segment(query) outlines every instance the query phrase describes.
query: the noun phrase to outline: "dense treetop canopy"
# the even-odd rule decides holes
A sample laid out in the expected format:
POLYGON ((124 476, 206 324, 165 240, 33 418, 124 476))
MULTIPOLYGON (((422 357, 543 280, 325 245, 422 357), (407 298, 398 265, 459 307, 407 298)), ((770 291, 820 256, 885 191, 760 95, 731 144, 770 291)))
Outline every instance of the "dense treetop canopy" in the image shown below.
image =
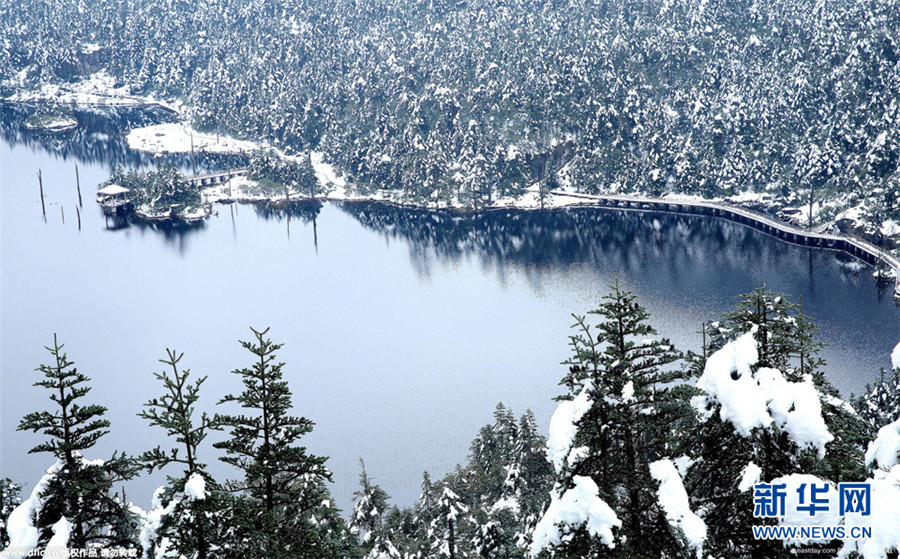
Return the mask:
POLYGON ((358 184, 403 189, 409 198, 424 201, 453 196, 474 206, 533 184, 570 184, 581 189, 728 195, 740 191, 768 191, 788 204, 805 204, 811 191, 843 208, 870 196, 880 212, 895 213, 900 141, 896 133, 900 94, 900 4, 895 0, 772 0, 593 0, 583 1, 479 0, 414 2, 410 0, 206 0, 191 3, 167 0, 40 1, 0 5, 0 80, 7 90, 69 80, 103 69, 136 92, 186 100, 197 125, 273 142, 289 151, 318 148, 358 184))

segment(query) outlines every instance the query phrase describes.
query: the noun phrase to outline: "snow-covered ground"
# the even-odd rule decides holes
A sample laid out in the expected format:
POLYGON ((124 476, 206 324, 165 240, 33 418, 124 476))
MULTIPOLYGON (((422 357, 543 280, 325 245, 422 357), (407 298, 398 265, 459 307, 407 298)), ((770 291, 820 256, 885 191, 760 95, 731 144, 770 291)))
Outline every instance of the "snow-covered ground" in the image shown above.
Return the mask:
POLYGON ((48 102, 85 107, 96 106, 127 107, 159 105, 184 115, 186 109, 179 101, 164 101, 151 96, 140 96, 131 94, 130 89, 124 85, 117 85, 116 80, 105 71, 99 71, 75 83, 55 84, 46 84, 36 90, 29 90, 21 86, 24 79, 23 73, 6 80, 5 85, 18 87, 18 91, 6 100, 13 102, 48 102))
POLYGON ((42 120, 38 123, 26 122, 25 127, 31 130, 42 130, 52 132, 60 132, 77 128, 78 124, 77 120, 73 117, 61 116, 51 118, 42 120))
POLYGON ((223 154, 246 153, 252 152, 260 148, 258 144, 248 141, 238 140, 228 136, 198 132, 185 123, 166 123, 132 129, 126 137, 130 149, 138 151, 153 153, 190 153, 192 149, 197 152, 223 154))

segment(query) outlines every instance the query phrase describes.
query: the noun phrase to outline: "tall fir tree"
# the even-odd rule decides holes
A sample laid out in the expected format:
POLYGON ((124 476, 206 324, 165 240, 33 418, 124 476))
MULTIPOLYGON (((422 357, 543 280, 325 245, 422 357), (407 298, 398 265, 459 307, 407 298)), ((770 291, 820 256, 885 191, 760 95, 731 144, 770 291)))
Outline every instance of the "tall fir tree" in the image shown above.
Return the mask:
POLYGON ((587 553, 612 556, 651 557, 679 553, 680 546, 667 524, 656 494, 658 486, 650 475, 649 463, 672 452, 672 432, 691 413, 687 404, 690 391, 677 383, 687 376, 678 365, 681 355, 668 340, 655 338, 657 332, 648 322, 649 314, 632 293, 625 291, 617 282, 598 308, 588 313, 601 319, 595 330, 584 316, 575 316, 575 334, 569 337, 574 354, 566 362, 570 372, 560 381, 568 390, 561 400, 583 399, 586 408, 574 424, 574 436, 563 448, 553 449, 557 475, 555 491, 560 496, 573 487, 575 477, 589 477, 595 482, 601 499, 610 506, 622 523, 613 550, 589 535, 583 525, 566 526, 569 536, 550 549, 555 556, 574 557, 587 553))
POLYGON ((158 548, 164 539, 167 551, 180 555, 205 559, 210 556, 211 550, 221 543, 215 535, 223 530, 221 512, 224 507, 223 499, 200 457, 200 445, 216 426, 211 418, 204 412, 196 424, 194 417, 195 406, 199 398, 199 391, 207 376, 200 377, 194 383, 189 382, 190 369, 178 369, 183 354, 167 348, 167 358, 158 360, 171 369, 171 376, 165 371, 153 374, 163 384, 165 394, 147 401, 139 415, 152 425, 163 428, 169 437, 174 437, 177 446, 164 451, 160 446, 141 454, 140 461, 149 472, 172 465, 183 467, 183 475, 176 477, 169 476, 168 485, 162 495, 158 495, 161 507, 165 512, 153 534, 153 546, 158 548), (197 485, 204 487, 203 495, 198 498, 197 485))
POLYGON ((382 520, 388 509, 387 503, 389 496, 380 486, 372 482, 367 473, 364 462, 360 458, 360 488, 354 492, 355 502, 349 525, 351 531, 359 536, 364 551, 371 549, 374 544, 377 533, 382 528, 382 520))
POLYGON ((515 537, 518 546, 524 547, 527 534, 532 531, 548 502, 550 489, 553 484, 554 473, 553 468, 546 455, 546 439, 539 433, 533 412, 527 409, 520 419, 512 460, 505 468, 506 475, 504 481, 504 500, 512 499, 515 504, 518 527, 515 537))
POLYGON ((867 385, 865 394, 853 399, 853 407, 873 432, 890 423, 900 418, 900 368, 896 368, 889 372, 882 369, 879 380, 872 385, 867 385))
POLYGON ((437 557, 445 557, 449 559, 460 559, 466 556, 465 551, 460 549, 461 542, 465 548, 466 540, 461 535, 468 517, 469 507, 465 505, 457 494, 445 485, 440 490, 440 494, 435 504, 436 508, 436 513, 430 525, 432 537, 434 542, 432 549, 434 549, 437 557))
POLYGON ((815 474, 836 483, 864 479, 863 453, 868 430, 865 424, 840 397, 823 375, 824 360, 818 355, 822 344, 815 339, 816 328, 810 318, 802 314, 801 306, 790 301, 787 295, 774 292, 763 285, 740 296, 734 309, 724 315, 722 322, 713 322, 710 328, 712 349, 718 349, 742 335, 752 334, 759 359, 750 369, 753 375, 762 368, 776 369, 788 382, 801 383, 811 381, 818 395, 822 419, 833 439, 824 445, 824 454, 809 446, 799 446, 783 426, 774 424, 766 428, 754 428, 747 436, 737 433, 734 423, 722 419, 714 406, 694 428, 694 436, 686 441, 693 447, 687 451, 695 460, 689 469, 686 482, 694 504, 704 512, 708 530, 707 551, 714 554, 729 553, 736 557, 787 556, 782 545, 770 541, 756 540, 741 527, 754 522, 752 492, 738 488, 750 462, 760 469, 760 479, 765 480, 799 472, 815 474))
POLYGON ((89 461, 81 453, 94 446, 99 439, 108 433, 110 422, 103 418, 107 408, 96 404, 82 405, 81 401, 90 390, 88 377, 78 371, 73 362, 69 360, 54 334, 53 346, 46 348, 53 357, 51 364, 43 364, 37 369, 45 378, 33 385, 48 389, 56 409, 29 413, 21 420, 18 429, 39 432, 47 436, 47 440, 31 449, 31 453, 47 452, 58 458, 58 468, 40 496, 42 504, 34 526, 40 530, 39 545, 45 545, 52 535, 51 527, 65 517, 71 527, 68 543, 71 548, 86 548, 92 546, 119 547, 136 547, 135 518, 125 501, 113 492, 114 484, 134 477, 138 470, 135 461, 123 455, 114 454, 108 461, 89 461))
MULTIPOLYGON (((299 440, 313 429, 313 422, 308 419, 291 415, 291 394, 282 372, 285 364, 276 360, 276 352, 283 346, 266 337, 269 329, 258 331, 251 328, 256 340, 240 342, 254 357, 253 366, 232 371, 241 378, 245 389, 237 395, 227 395, 219 403, 236 403, 253 414, 217 415, 214 422, 230 430, 230 438, 213 444, 227 453, 220 459, 244 473, 244 479, 226 482, 226 490, 246 494, 250 498, 241 517, 238 539, 246 546, 251 544, 255 554, 272 558, 311 555, 325 552, 315 525, 328 495, 325 485, 332 475, 324 465, 326 458, 309 454, 304 447, 298 446, 299 440)), ((243 553, 242 546, 233 546, 230 551, 235 557, 243 553)), ((343 539, 343 529, 334 537, 343 539)))
POLYGON ((789 300, 787 295, 774 292, 763 285, 746 294, 741 295, 734 309, 723 316, 728 339, 732 339, 755 328, 759 359, 755 368, 769 367, 778 369, 791 380, 800 380, 804 374, 814 375, 817 382, 823 383, 822 368, 824 362, 818 354, 824 345, 813 338, 816 330, 809 318, 802 314, 800 305, 789 300))

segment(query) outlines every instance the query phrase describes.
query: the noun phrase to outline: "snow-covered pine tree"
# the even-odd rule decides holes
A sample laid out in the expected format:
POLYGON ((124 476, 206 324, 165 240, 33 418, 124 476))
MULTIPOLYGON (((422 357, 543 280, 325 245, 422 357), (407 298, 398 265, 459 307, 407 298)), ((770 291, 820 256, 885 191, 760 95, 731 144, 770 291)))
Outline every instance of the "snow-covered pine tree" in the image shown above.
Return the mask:
POLYGON ((866 393, 853 400, 853 406, 860 416, 869 426, 874 431, 900 418, 900 368, 894 368, 890 373, 882 369, 880 379, 873 385, 867 385, 866 393))
POLYGON ((433 543, 432 549, 436 551, 436 557, 445 557, 449 559, 460 559, 466 556, 465 550, 460 550, 461 543, 466 547, 467 541, 461 537, 461 525, 465 524, 469 507, 465 505, 457 494, 445 485, 440 490, 440 494, 435 504, 435 515, 430 525, 430 531, 433 543))
POLYGON ((714 342, 717 352, 707 360, 698 385, 706 393, 692 401, 702 416, 689 441, 693 446, 688 452, 693 460, 686 479, 691 498, 706 520, 708 531, 706 551, 713 554, 731 553, 741 556, 782 556, 786 554, 783 546, 752 538, 750 534, 734 528, 753 522, 752 484, 799 472, 815 474, 834 482, 864 480, 863 453, 868 429, 825 379, 821 368, 824 363, 818 354, 821 344, 814 339, 815 326, 786 295, 772 292, 763 285, 741 297, 734 310, 726 314, 723 323, 717 324, 714 342), (741 401, 744 409, 759 409, 761 415, 751 417, 742 413, 731 402, 741 401))
POLYGON ((584 316, 575 316, 577 333, 570 337, 573 354, 565 363, 571 367, 561 382, 568 389, 551 421, 548 454, 557 472, 551 503, 535 530, 532 554, 546 548, 554 557, 606 556, 656 557, 667 553, 679 553, 680 544, 670 529, 656 494, 658 487, 650 472, 649 463, 669 452, 669 434, 687 412, 687 393, 672 384, 684 378, 684 373, 675 366, 682 356, 666 339, 655 339, 656 331, 648 322, 649 313, 635 301, 635 296, 616 283, 598 308, 590 313, 601 320, 594 331, 584 316))
POLYGON ((31 449, 31 453, 45 452, 54 455, 58 461, 53 474, 46 476, 46 487, 36 496, 40 501, 33 527, 39 531, 37 546, 44 547, 54 534, 52 528, 64 518, 69 530, 68 545, 72 548, 100 547, 137 548, 136 535, 131 529, 136 523, 128 505, 113 492, 114 483, 133 478, 139 469, 133 459, 114 453, 110 460, 86 460, 81 453, 92 447, 107 433, 111 422, 103 418, 107 408, 96 404, 83 405, 80 400, 90 392, 89 378, 78 370, 66 356, 54 333, 53 345, 46 348, 54 358, 50 364, 41 364, 37 370, 45 377, 33 385, 49 389, 55 410, 28 413, 21 421, 18 429, 43 433, 48 439, 31 449))
MULTIPOLYGON (((474 549, 481 557, 490 558, 526 557, 528 538, 549 501, 549 492, 553 485, 553 469, 546 456, 546 440, 538 433, 533 414, 529 409, 524 413, 516 426, 511 410, 499 407, 490 433, 506 433, 502 439, 509 441, 503 453, 497 457, 494 468, 498 472, 491 478, 495 488, 474 502, 471 516, 476 527, 474 538, 474 549)), ((484 441, 486 433, 484 429, 473 443, 473 452, 468 469, 476 467, 478 454, 474 452, 484 441)))
POLYGON ((235 403, 254 414, 216 415, 214 422, 230 430, 230 436, 227 440, 215 443, 214 447, 225 450, 226 454, 221 460, 239 469, 244 475, 243 480, 230 480, 225 485, 227 490, 244 494, 249 498, 236 517, 238 522, 229 544, 229 553, 236 557, 252 550, 252 555, 273 558, 321 553, 318 540, 309 536, 316 533, 313 521, 328 496, 323 483, 332 477, 324 464, 325 458, 309 454, 305 448, 297 445, 301 437, 312 430, 313 422, 306 418, 289 415, 291 408, 291 393, 282 373, 284 363, 277 362, 275 353, 283 346, 266 337, 269 329, 258 331, 251 328, 256 340, 240 342, 254 357, 253 366, 232 371, 241 377, 244 387, 242 393, 226 395, 219 403, 235 403))
POLYGON ((494 412, 494 423, 483 427, 470 446, 469 462, 467 468, 470 480, 468 484, 469 502, 490 508, 502 496, 506 474, 505 469, 512 460, 516 442, 518 428, 515 417, 502 403, 498 403, 494 412))
POLYGON ((810 318, 802 313, 802 306, 791 301, 788 295, 771 291, 764 284, 741 297, 734 309, 724 316, 724 322, 728 325, 731 339, 753 330, 759 358, 754 368, 769 367, 777 369, 789 380, 801 383, 808 376, 818 391, 826 426, 834 438, 827 446, 827 452, 820 463, 808 464, 809 472, 828 477, 836 482, 863 479, 864 473, 863 456, 866 441, 871 433, 865 424, 851 408, 841 400, 837 391, 824 376, 825 360, 818 355, 824 344, 815 339, 817 329, 810 318))
POLYGON ((212 550, 220 544, 217 536, 223 528, 221 524, 222 509, 226 509, 214 481, 199 458, 199 447, 210 431, 217 427, 204 411, 196 425, 194 419, 195 405, 199 398, 199 389, 208 377, 202 376, 192 383, 188 382, 191 370, 178 368, 183 354, 167 348, 167 358, 158 360, 172 370, 172 376, 165 371, 153 375, 164 384, 165 394, 148 401, 139 415, 152 425, 163 428, 178 446, 165 451, 159 446, 142 454, 139 460, 149 472, 171 465, 183 466, 183 475, 178 477, 169 476, 167 486, 155 496, 159 509, 152 526, 145 526, 143 541, 151 546, 144 550, 149 553, 152 549, 160 549, 161 542, 165 540, 160 555, 170 554, 206 559, 212 550))
POLYGON ((506 468, 506 477, 504 481, 504 494, 501 500, 512 500, 518 520, 518 530, 516 536, 517 545, 524 547, 526 536, 531 533, 541 514, 546 508, 554 479, 553 467, 547 457, 547 441, 538 431, 534 415, 531 410, 527 410, 520 418, 512 461, 506 468))
POLYGON ((384 517, 382 528, 375 537, 372 547, 365 556, 368 559, 396 559, 417 557, 416 550, 418 542, 417 538, 419 531, 417 527, 417 520, 413 508, 399 508, 395 506, 390 508, 384 517))
POLYGON ((415 542, 414 549, 408 550, 412 556, 423 559, 437 556, 438 548, 434 540, 434 534, 433 523, 439 515, 439 510, 437 506, 438 489, 432 481, 429 472, 425 471, 420 485, 421 489, 420 497, 415 505, 413 514, 415 525, 414 533, 411 539, 415 542))
POLYGON ((759 359, 755 367, 769 367, 779 369, 793 380, 801 379, 804 374, 816 374, 821 377, 822 360, 817 354, 823 345, 813 338, 815 330, 809 319, 800 312, 800 305, 789 300, 787 295, 771 291, 764 284, 750 292, 741 296, 734 309, 723 316, 728 329, 729 339, 733 339, 755 328, 759 359))
POLYGON ((15 483, 10 478, 0 479, 0 547, 4 548, 9 545, 9 540, 7 528, 7 521, 11 512, 21 503, 21 486, 15 483))
POLYGON ((382 520, 388 509, 387 501, 390 497, 380 486, 372 482, 366 471, 364 462, 360 457, 360 488, 354 492, 355 503, 349 524, 351 532, 358 535, 364 551, 368 551, 373 546, 377 531, 381 528, 382 520))

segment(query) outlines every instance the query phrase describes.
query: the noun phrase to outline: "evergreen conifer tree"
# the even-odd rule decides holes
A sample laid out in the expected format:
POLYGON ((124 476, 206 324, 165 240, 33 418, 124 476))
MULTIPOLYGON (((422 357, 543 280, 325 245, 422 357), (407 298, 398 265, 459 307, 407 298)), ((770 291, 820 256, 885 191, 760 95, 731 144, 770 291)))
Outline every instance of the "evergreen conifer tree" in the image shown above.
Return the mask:
POLYGON ((349 525, 351 532, 358 534, 364 549, 371 549, 377 531, 381 528, 382 520, 388 509, 387 502, 389 496, 381 487, 371 481, 366 471, 364 462, 360 458, 360 488, 353 493, 356 500, 349 525))
POLYGON ((815 326, 786 295, 773 292, 764 285, 741 296, 734 309, 725 315, 722 323, 712 323, 712 347, 716 349, 744 334, 753 332, 759 360, 751 367, 752 374, 764 367, 776 369, 789 381, 799 383, 811 380, 818 394, 823 422, 834 439, 826 444, 823 457, 810 446, 800 447, 786 430, 776 425, 766 428, 754 428, 747 437, 737 433, 733 424, 723 420, 714 410, 693 429, 695 435, 687 441, 693 446, 688 452, 695 460, 689 469, 687 479, 688 490, 699 509, 705 511, 708 531, 706 551, 713 554, 730 553, 738 557, 764 556, 779 557, 788 554, 780 544, 754 539, 746 531, 737 528, 758 520, 753 518, 752 490, 740 491, 738 485, 750 463, 761 469, 760 480, 766 480, 798 472, 811 473, 836 483, 864 479, 863 452, 868 431, 866 425, 840 398, 823 374, 824 360, 818 355, 822 344, 815 339, 815 326))
POLYGON ((821 368, 824 363, 818 354, 822 347, 821 343, 814 339, 815 328, 809 319, 801 313, 799 304, 791 302, 786 295, 771 291, 764 284, 750 292, 741 296, 735 308, 723 316, 730 339, 756 328, 757 332, 756 336, 759 359, 755 368, 769 367, 778 369, 791 380, 800 380, 804 374, 813 374, 818 382, 822 382, 821 368))
MULTIPOLYGON (((240 342, 254 357, 253 366, 232 371, 241 377, 245 389, 237 395, 228 395, 218 403, 236 403, 253 414, 217 415, 214 422, 230 429, 230 438, 213 445, 227 452, 222 460, 243 472, 245 478, 227 482, 225 487, 230 491, 242 493, 249 496, 237 536, 244 546, 252 544, 255 555, 273 558, 322 553, 313 521, 327 499, 326 480, 330 481, 331 475, 324 464, 325 458, 309 454, 305 448, 297 445, 301 437, 312 430, 313 422, 306 418, 289 415, 291 408, 291 393, 281 373, 285 363, 277 362, 275 354, 282 346, 265 337, 269 330, 258 331, 251 328, 256 340, 240 342)), ((236 556, 241 555, 240 546, 232 546, 231 552, 236 556)))
POLYGON ((435 543, 433 547, 439 557, 446 557, 450 559, 456 559, 466 556, 460 549, 460 543, 466 544, 466 539, 461 537, 461 524, 465 523, 469 507, 465 505, 457 494, 445 485, 441 489, 436 505, 436 514, 431 523, 431 532, 435 543))
POLYGON ((517 508, 518 528, 516 536, 517 544, 524 547, 526 535, 530 533, 539 519, 548 502, 550 489, 553 484, 554 473, 551 463, 547 460, 545 439, 538 431, 532 410, 527 410, 520 419, 512 460, 505 468, 506 474, 504 482, 504 499, 514 499, 517 508))
POLYGON ((687 406, 688 390, 672 384, 686 376, 676 365, 682 356, 668 340, 652 338, 657 332, 648 322, 649 313, 635 301, 635 296, 616 283, 598 308, 590 313, 601 318, 594 331, 584 316, 575 316, 577 334, 570 336, 573 356, 565 362, 571 368, 561 382, 568 390, 563 401, 586 396, 587 409, 574 424, 574 436, 554 461, 557 468, 556 490, 560 496, 572 487, 574 476, 589 477, 597 484, 600 498, 610 506, 622 523, 614 552, 589 535, 583 526, 567 526, 570 536, 552 549, 555 556, 576 557, 589 552, 634 557, 654 557, 678 551, 679 545, 671 533, 656 495, 657 485, 650 475, 649 463, 671 453, 671 431, 690 412, 687 406))
POLYGON ((9 538, 7 530, 7 521, 11 512, 21 503, 21 486, 13 482, 8 478, 0 479, 0 547, 4 548, 9 545, 9 538))
POLYGON ((202 377, 193 383, 188 382, 190 369, 179 370, 178 364, 184 355, 167 348, 167 358, 158 360, 172 369, 171 377, 166 371, 153 374, 163 383, 166 393, 143 404, 146 409, 137 414, 154 425, 165 429, 168 436, 173 437, 178 446, 165 451, 159 446, 142 454, 140 461, 149 472, 174 464, 184 467, 181 477, 169 477, 169 485, 160 497, 160 504, 166 512, 154 532, 154 546, 165 538, 167 548, 179 555, 191 556, 196 553, 197 559, 206 559, 210 554, 211 547, 217 545, 214 525, 219 519, 224 504, 212 478, 206 470, 206 464, 199 460, 199 446, 211 430, 217 427, 206 413, 201 414, 199 423, 194 423, 194 409, 199 397, 199 389, 207 377, 202 377), (195 489, 198 484, 203 485, 204 493, 200 497, 195 489))
POLYGON ((470 504, 490 507, 503 496, 506 469, 512 460, 517 438, 518 425, 512 412, 499 402, 494 412, 494 423, 483 427, 470 446, 468 470, 471 480, 469 484, 470 504))
POLYGON ((882 427, 900 418, 900 368, 896 368, 889 373, 882 369, 880 379, 871 386, 867 385, 865 394, 853 400, 853 406, 860 416, 868 425, 873 433, 882 427))
POLYGON ((104 461, 89 461, 84 459, 81 453, 90 448, 104 435, 108 433, 109 421, 103 418, 107 408, 96 404, 82 404, 81 400, 90 390, 88 377, 78 371, 73 362, 68 359, 54 333, 53 347, 46 347, 54 359, 50 365, 43 364, 37 369, 45 378, 33 385, 48 389, 56 410, 28 413, 20 423, 18 429, 35 431, 47 435, 48 439, 31 449, 30 453, 47 452, 58 458, 58 469, 40 496, 42 504, 34 526, 40 530, 39 545, 45 545, 52 535, 51 527, 65 516, 71 528, 68 543, 71 548, 84 548, 100 545, 108 547, 135 547, 134 518, 125 501, 113 493, 113 484, 136 476, 137 466, 131 458, 114 453, 111 459, 104 461))

